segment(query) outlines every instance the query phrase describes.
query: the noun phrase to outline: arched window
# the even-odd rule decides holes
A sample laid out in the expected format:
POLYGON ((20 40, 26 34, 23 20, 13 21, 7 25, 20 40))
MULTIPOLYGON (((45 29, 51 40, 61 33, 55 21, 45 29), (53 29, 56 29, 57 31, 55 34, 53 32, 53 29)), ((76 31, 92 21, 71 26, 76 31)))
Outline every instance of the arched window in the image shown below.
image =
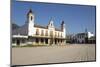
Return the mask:
POLYGON ((39 29, 36 29, 36 35, 39 35, 39 29))
POLYGON ((33 19, 32 15, 31 17, 31 21, 33 19))
POLYGON ((53 37, 53 31, 50 31, 50 36, 53 37))
POLYGON ((63 37, 62 34, 61 32, 61 37, 63 37))
POLYGON ((45 36, 48 36, 48 30, 46 30, 45 36))
POLYGON ((58 38, 59 36, 59 31, 58 33, 58 38))
POLYGON ((44 36, 44 30, 41 30, 41 36, 44 36))
POLYGON ((57 32, 55 32, 55 37, 57 37, 57 32))

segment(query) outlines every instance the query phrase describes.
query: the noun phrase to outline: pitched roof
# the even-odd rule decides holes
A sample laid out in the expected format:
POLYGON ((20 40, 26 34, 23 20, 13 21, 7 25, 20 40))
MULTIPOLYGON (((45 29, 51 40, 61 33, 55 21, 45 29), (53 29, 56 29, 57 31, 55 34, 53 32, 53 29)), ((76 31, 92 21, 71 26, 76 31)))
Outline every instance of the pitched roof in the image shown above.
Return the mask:
POLYGON ((30 9, 27 14, 27 16, 31 13, 33 13, 32 9, 30 9))
MULTIPOLYGON (((36 27, 41 28, 48 29, 48 26, 44 26, 36 24, 33 26, 36 27)), ((57 31, 61 31, 61 29, 57 28, 54 29, 57 31)))
POLYGON ((61 31, 61 29, 57 28, 54 29, 57 31, 61 31))
POLYGON ((47 29, 47 26, 37 25, 39 24, 34 24, 34 27, 42 28, 47 29))

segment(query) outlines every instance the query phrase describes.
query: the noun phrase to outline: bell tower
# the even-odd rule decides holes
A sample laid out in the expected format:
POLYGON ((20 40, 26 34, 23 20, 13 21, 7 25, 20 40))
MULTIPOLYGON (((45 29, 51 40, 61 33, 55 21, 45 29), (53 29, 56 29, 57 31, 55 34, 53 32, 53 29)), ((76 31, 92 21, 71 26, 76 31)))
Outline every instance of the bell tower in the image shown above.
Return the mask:
POLYGON ((66 32, 65 25, 64 21, 62 21, 61 26, 61 31, 63 32, 63 36, 65 39, 66 35, 66 32))
POLYGON ((50 29, 54 29, 54 23, 53 25, 54 22, 52 16, 49 22, 48 27, 50 29))
POLYGON ((34 19, 35 15, 33 13, 31 9, 30 9, 28 13, 27 12, 27 17, 28 29, 28 35, 31 36, 34 34, 34 19))
POLYGON ((28 23, 33 22, 34 22, 34 15, 31 9, 30 9, 28 13, 27 12, 27 17, 28 23))

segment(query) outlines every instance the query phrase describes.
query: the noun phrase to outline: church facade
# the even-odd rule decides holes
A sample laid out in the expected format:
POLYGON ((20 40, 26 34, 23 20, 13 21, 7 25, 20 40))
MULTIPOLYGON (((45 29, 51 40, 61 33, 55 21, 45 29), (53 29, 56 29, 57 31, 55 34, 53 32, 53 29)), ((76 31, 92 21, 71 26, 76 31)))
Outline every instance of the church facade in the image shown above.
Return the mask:
POLYGON ((31 8, 27 14, 27 20, 24 25, 17 29, 12 30, 12 44, 13 46, 17 46, 32 45, 64 45, 66 41, 66 30, 64 21, 61 22, 61 24, 60 28, 56 28, 53 23, 55 22, 51 19, 48 24, 47 26, 44 26, 36 24, 35 19, 35 15, 32 11, 31 8))

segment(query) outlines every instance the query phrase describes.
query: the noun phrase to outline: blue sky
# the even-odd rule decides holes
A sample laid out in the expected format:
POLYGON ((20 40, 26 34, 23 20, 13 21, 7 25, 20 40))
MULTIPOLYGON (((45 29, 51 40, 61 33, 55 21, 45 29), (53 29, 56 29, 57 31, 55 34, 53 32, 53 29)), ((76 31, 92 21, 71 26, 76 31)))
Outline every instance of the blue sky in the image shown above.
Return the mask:
POLYGON ((68 33, 72 34, 75 33, 84 32, 87 27, 88 32, 89 31, 95 33, 95 22, 96 24, 95 19, 95 6, 87 6, 83 5, 85 6, 79 5, 73 5, 65 4, 67 5, 63 4, 53 4, 45 3, 29 2, 24 2, 16 1, 12 0, 11 11, 11 16, 12 22, 13 22, 21 26, 22 25, 24 24, 27 18, 26 19, 27 11, 28 13, 29 9, 33 9, 32 10, 35 15, 35 23, 42 25, 47 25, 49 21, 51 18, 52 17, 54 22, 54 26, 58 27, 59 28, 62 21, 63 20, 64 20, 66 27, 67 34, 68 33))

